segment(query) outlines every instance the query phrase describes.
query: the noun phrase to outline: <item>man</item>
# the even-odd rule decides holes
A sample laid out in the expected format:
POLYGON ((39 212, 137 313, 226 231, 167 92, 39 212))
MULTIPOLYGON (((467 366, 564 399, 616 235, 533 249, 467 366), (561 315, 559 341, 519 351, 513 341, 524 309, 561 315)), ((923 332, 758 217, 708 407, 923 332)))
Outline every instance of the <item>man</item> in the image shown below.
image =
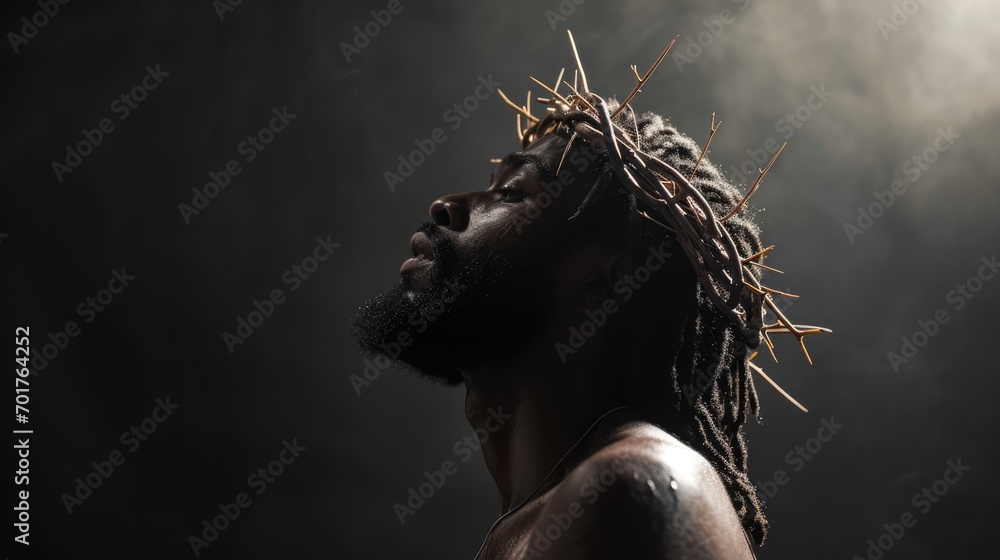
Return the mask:
POLYGON ((504 411, 503 423, 483 445, 484 458, 499 491, 499 515, 476 558, 753 558, 750 542, 763 543, 768 526, 747 471, 747 449, 741 426, 758 409, 748 352, 771 332, 792 332, 798 339, 819 329, 793 326, 773 305, 758 276, 762 250, 757 228, 738 190, 706 159, 696 143, 653 114, 636 116, 628 104, 635 91, 620 105, 589 92, 581 66, 579 89, 563 97, 554 86, 544 101, 553 108, 540 120, 526 107, 515 107, 529 124, 521 133, 523 149, 507 155, 498 163, 485 190, 446 195, 430 204, 430 219, 411 239, 412 258, 402 263, 400 284, 366 303, 354 323, 359 344, 369 353, 383 354, 444 384, 466 384, 466 419, 480 428, 504 411), (778 315, 779 324, 762 325, 765 306, 778 315))

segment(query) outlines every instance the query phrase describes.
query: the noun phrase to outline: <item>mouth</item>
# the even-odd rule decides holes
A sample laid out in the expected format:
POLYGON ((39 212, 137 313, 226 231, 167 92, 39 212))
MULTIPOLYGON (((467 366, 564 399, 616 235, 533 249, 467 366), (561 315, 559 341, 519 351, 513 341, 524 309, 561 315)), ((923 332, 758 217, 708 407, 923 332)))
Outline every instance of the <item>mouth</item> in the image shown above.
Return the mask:
POLYGON ((404 261, 400 269, 400 274, 404 276, 414 270, 427 265, 433 262, 432 256, 433 252, 433 243, 427 234, 422 231, 417 231, 411 238, 410 245, 411 251, 414 256, 404 261))

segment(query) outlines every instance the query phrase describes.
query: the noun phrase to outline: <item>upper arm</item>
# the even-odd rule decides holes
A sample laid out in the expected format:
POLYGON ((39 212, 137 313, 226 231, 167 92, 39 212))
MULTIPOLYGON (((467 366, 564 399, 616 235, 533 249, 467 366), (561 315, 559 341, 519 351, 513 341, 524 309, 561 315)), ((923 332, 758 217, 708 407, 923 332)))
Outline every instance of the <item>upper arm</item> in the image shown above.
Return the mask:
POLYGON ((574 469, 560 485, 540 515, 534 527, 525 558, 573 559, 626 558, 688 559, 699 558, 726 559, 750 559, 751 555, 738 518, 726 492, 713 468, 705 459, 685 446, 638 445, 630 444, 609 446, 574 469))

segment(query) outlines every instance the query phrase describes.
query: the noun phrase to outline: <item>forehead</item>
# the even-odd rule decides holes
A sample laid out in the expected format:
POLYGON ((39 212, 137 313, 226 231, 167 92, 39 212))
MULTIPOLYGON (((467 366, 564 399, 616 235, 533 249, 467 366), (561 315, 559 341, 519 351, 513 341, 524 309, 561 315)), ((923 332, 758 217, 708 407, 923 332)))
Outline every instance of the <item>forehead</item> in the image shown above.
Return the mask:
POLYGON ((556 177, 556 172, 562 159, 567 143, 566 139, 554 134, 542 138, 533 143, 523 150, 510 153, 503 157, 498 166, 497 170, 510 169, 520 167, 532 167, 545 179, 552 179, 556 177))

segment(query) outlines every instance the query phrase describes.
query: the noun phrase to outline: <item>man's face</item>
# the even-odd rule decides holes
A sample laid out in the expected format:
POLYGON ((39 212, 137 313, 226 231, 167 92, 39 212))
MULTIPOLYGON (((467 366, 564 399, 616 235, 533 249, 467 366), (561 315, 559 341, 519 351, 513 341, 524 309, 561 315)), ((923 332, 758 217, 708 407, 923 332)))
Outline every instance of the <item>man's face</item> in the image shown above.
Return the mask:
POLYGON ((453 383, 460 382, 459 368, 499 364, 512 358, 538 338, 542 325, 565 304, 568 296, 561 288, 568 273, 566 262, 578 248, 577 221, 569 221, 603 166, 580 141, 565 158, 559 180, 555 175, 566 146, 566 139, 553 134, 535 142, 525 150, 507 155, 495 169, 486 190, 446 195, 433 202, 429 211, 433 221, 422 225, 409 241, 413 257, 402 263, 400 282, 393 289, 366 302, 354 323, 362 349, 402 362, 430 376, 453 383))

